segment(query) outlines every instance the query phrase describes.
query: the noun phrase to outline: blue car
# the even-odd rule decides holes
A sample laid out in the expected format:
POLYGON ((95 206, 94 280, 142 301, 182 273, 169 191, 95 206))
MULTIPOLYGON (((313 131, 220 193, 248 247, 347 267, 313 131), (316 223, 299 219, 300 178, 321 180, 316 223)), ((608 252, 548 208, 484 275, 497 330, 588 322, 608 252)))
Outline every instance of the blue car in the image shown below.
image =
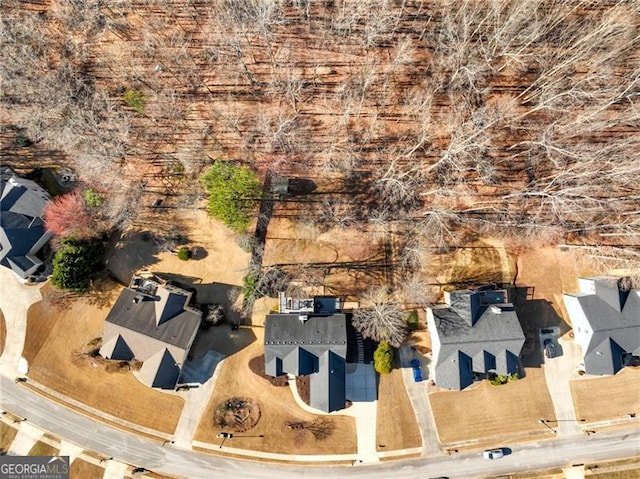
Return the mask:
POLYGON ((414 359, 411 361, 411 365, 413 370, 413 377, 415 382, 420 382, 423 380, 420 367, 420 362, 418 359, 414 359))

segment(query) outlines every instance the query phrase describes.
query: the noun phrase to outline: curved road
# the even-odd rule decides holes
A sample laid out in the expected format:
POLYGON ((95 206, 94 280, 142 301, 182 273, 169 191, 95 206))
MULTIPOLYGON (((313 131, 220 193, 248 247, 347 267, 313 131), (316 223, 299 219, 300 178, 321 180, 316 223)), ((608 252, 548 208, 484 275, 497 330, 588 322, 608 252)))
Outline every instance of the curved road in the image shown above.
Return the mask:
POLYGON ((234 459, 163 446, 157 442, 133 435, 95 421, 64 407, 48 401, 4 376, 0 376, 0 399, 4 408, 13 413, 27 418, 28 422, 73 443, 123 462, 146 468, 150 470, 192 479, 218 477, 281 478, 292 477, 316 477, 320 478, 354 476, 386 479, 391 476, 405 478, 443 476, 454 478, 467 478, 587 463, 640 455, 640 430, 620 431, 515 446, 513 453, 502 459, 493 461, 484 460, 479 453, 468 453, 433 459, 402 460, 377 465, 352 467, 323 465, 319 466, 286 466, 234 459))

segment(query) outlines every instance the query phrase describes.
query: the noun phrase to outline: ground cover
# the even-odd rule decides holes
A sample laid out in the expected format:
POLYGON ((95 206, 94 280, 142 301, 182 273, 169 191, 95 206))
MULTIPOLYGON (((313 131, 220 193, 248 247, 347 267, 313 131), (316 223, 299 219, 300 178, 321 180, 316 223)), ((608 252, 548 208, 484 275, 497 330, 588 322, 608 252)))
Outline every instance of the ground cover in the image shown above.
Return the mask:
POLYGON ((4 350, 6 339, 6 323, 2 312, 0 309, 0 354, 1 356, 4 351, 4 350))
POLYGON ((626 418, 629 413, 640 414, 640 367, 627 367, 613 376, 608 376, 585 378, 570 381, 570 385, 577 417, 586 419, 586 423, 605 421, 618 421, 626 418))
POLYGON ((70 478, 95 479, 102 479, 105 472, 103 468, 89 462, 83 460, 77 457, 70 465, 70 478))
POLYGON ((526 369, 526 377, 500 386, 493 386, 487 381, 476 384, 462 391, 437 391, 429 394, 439 438, 444 446, 463 441, 479 441, 483 444, 506 440, 512 438, 528 436, 534 438, 550 436, 551 432, 538 423, 539 418, 553 417, 554 413, 553 405, 547 389, 543 372, 539 368, 526 369))
POLYGON ((385 452, 400 449, 420 447, 422 442, 419 429, 417 425, 413 408, 406 392, 401 369, 396 368, 389 374, 384 374, 379 376, 378 390, 376 436, 378 452, 385 452))

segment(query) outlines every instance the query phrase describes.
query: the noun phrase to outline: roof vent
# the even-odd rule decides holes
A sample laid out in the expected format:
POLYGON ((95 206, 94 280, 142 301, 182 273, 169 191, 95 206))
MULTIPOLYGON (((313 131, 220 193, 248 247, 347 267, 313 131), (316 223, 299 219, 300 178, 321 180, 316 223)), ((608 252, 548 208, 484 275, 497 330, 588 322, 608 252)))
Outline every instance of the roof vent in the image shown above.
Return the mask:
POLYGON ((308 315, 304 314, 300 314, 298 318, 302 323, 306 322, 308 319, 308 315))
POLYGON ((495 314, 501 314, 502 310, 501 306, 493 305, 490 307, 490 311, 495 314))
POLYGON ((140 295, 138 295, 134 297, 132 301, 136 304, 140 302, 141 300, 142 302, 143 297, 140 295))

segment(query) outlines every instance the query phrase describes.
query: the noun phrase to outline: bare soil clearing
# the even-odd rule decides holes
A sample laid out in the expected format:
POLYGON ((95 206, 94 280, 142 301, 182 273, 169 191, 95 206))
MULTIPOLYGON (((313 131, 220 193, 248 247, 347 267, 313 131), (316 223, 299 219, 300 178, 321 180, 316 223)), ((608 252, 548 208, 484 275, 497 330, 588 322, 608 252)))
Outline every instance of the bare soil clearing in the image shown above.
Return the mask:
POLYGON ((215 389, 193 439, 213 444, 219 444, 221 440, 216 437, 221 430, 214 425, 214 413, 218 404, 233 396, 252 398, 260 401, 261 417, 255 428, 251 429, 250 436, 264 435, 264 438, 254 437, 235 437, 227 443, 231 447, 242 448, 286 454, 340 454, 355 453, 356 449, 355 423, 353 418, 339 415, 319 416, 302 411, 295 402, 288 386, 277 387, 253 373, 249 366, 249 361, 256 356, 263 353, 263 329, 253 328, 257 341, 225 360, 219 373, 215 389), (328 418, 333 422, 334 431, 327 439, 316 440, 310 432, 295 430, 286 427, 286 422, 312 422, 319 418, 328 418))
POLYGON ((91 304, 90 299, 82 298, 71 301, 67 310, 53 308, 47 297, 47 286, 43 290, 43 300, 31 306, 28 312, 27 333, 23 355, 28 360, 30 369, 29 374, 33 380, 69 397, 126 421, 166 433, 172 433, 176 426, 184 401, 176 396, 151 389, 142 384, 129 372, 109 373, 100 367, 94 367, 89 359, 80 361, 76 360, 77 352, 89 342, 102 335, 104 320, 109 308, 91 304), (157 410, 162 410, 163 414, 157 414, 157 410), (150 404, 157 405, 151 409, 150 404))
POLYGON ((406 392, 401 370, 396 368, 389 374, 379 375, 377 411, 377 450, 381 452, 400 449, 420 447, 422 442, 419 429, 416 422, 413 408, 406 392))
POLYGON ((577 417, 586 419, 586 423, 612 420, 617 421, 627 418, 627 414, 640 411, 640 367, 626 367, 616 375, 572 380, 570 384, 577 417))
POLYGON ((487 380, 461 391, 442 391, 429 393, 440 441, 445 446, 459 442, 478 440, 483 444, 490 444, 510 438, 527 437, 541 437, 552 434, 537 422, 539 418, 553 417, 554 413, 553 405, 546 386, 544 375, 541 369, 527 369, 525 378, 499 386, 493 386, 487 380))

